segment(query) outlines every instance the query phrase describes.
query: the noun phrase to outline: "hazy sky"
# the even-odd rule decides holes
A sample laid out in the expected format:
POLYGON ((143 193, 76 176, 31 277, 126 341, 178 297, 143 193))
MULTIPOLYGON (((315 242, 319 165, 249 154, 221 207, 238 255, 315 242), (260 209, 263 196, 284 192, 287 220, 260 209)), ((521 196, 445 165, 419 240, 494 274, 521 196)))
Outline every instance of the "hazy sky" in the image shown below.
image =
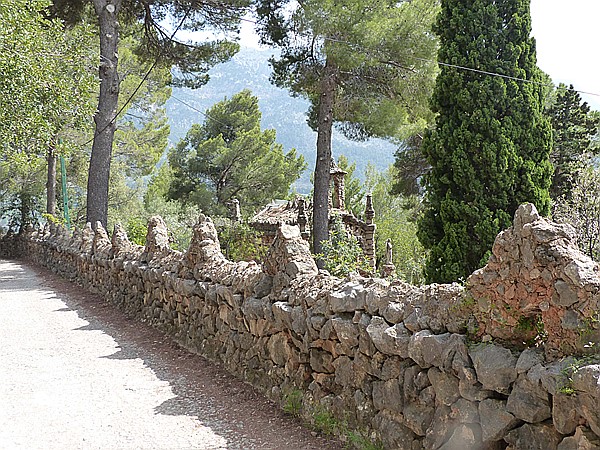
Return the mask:
POLYGON ((594 93, 599 95, 595 96, 582 94, 582 98, 586 101, 595 109, 600 110, 600 0, 532 0, 531 7, 533 34, 537 42, 538 66, 551 76, 555 83, 563 82, 567 84, 573 84, 575 89, 594 93))
MULTIPOLYGON (((575 89, 594 93, 598 96, 582 94, 582 98, 586 101, 595 109, 600 110, 600 0, 532 0, 531 7, 533 34, 537 42, 538 66, 551 76, 556 85, 560 82, 574 85, 575 89)), ((243 21, 242 44, 253 47, 257 46, 257 39, 252 30, 253 25, 243 21)))

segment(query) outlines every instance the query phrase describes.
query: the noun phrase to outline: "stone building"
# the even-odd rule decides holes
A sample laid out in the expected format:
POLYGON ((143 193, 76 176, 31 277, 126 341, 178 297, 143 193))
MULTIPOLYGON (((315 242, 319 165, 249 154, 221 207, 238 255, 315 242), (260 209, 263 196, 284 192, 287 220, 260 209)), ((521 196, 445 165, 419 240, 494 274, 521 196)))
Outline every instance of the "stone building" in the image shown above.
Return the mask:
MULTIPOLYGON (((337 166, 332 158, 330 171, 331 179, 330 187, 331 191, 329 208, 330 226, 334 217, 339 216, 347 232, 356 237, 370 265, 374 270, 376 265, 374 236, 376 227, 374 223, 374 212, 371 195, 367 193, 364 219, 355 217, 353 213, 345 209, 345 192, 344 177, 347 173, 337 166)), ((310 242, 312 218, 312 204, 302 197, 298 196, 294 199, 289 201, 281 200, 275 200, 260 211, 250 221, 250 225, 263 234, 263 243, 270 245, 273 241, 280 225, 297 225, 300 229, 302 237, 310 242)))

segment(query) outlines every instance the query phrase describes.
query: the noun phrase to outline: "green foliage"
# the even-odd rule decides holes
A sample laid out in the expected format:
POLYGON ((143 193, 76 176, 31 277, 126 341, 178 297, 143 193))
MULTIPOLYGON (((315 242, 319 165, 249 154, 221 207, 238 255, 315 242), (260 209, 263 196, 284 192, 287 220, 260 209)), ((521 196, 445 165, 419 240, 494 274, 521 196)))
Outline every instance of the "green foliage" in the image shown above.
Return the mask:
POLYGON ((578 358, 571 357, 569 362, 564 367, 561 371, 562 381, 557 390, 559 393, 572 396, 578 394, 573 385, 574 381, 574 376, 581 368, 591 364, 598 363, 598 355, 591 355, 578 358))
POLYGON ((571 187, 569 194, 558 199, 554 207, 554 216, 555 220, 573 225, 577 233, 577 241, 581 250, 594 260, 600 261, 600 195, 600 170, 589 162, 586 166, 574 174, 574 183, 571 187))
POLYGON ((592 113, 587 103, 582 101, 579 93, 574 90, 573 85, 567 86, 561 83, 557 89, 555 101, 548 109, 553 131, 554 144, 550 156, 554 168, 554 172, 550 193, 553 200, 562 201, 570 196, 570 191, 579 170, 586 166, 586 156, 592 149, 593 138, 597 135, 600 124, 600 115, 592 113))
POLYGON ((346 435, 348 440, 348 443, 354 447, 351 448, 356 448, 360 450, 384 450, 384 445, 380 442, 373 442, 370 438, 366 437, 361 433, 357 431, 348 431, 346 435))
POLYGON ((302 391, 296 390, 291 391, 291 392, 284 396, 284 404, 283 408, 285 412, 294 416, 295 417, 299 417, 301 413, 303 407, 302 398, 303 396, 302 391))
POLYGON ((346 172, 344 176, 345 194, 345 209, 353 213, 356 217, 360 217, 364 211, 364 203, 365 193, 361 181, 354 175, 356 170, 356 163, 354 162, 351 164, 346 156, 340 155, 338 158, 337 164, 340 169, 346 172))
POLYGON ((145 245, 148 228, 147 225, 148 224, 147 219, 138 216, 136 217, 131 217, 127 222, 126 226, 126 230, 129 240, 133 243, 139 245, 145 245))
POLYGON ((410 137, 403 142, 401 147, 396 150, 394 166, 395 172, 395 181, 391 189, 391 193, 395 195, 401 195, 409 197, 422 194, 422 188, 421 181, 430 169, 430 166, 422 150, 422 141, 423 139, 421 134, 417 134, 410 137))
POLYGON ((426 102, 434 81, 436 41, 430 30, 438 9, 436 0, 414 0, 410 2, 350 0, 336 1, 311 0, 302 2, 257 0, 257 9, 260 19, 260 32, 263 40, 282 48, 281 57, 272 60, 273 72, 272 81, 312 101, 309 122, 315 129, 326 60, 335 73, 335 93, 334 120, 345 135, 353 139, 364 139, 370 136, 408 136, 415 130, 421 130, 432 117, 426 102), (282 9, 291 7, 294 11, 287 15, 282 9))
POLYGON ((47 149, 65 125, 79 124, 90 119, 93 112, 91 104, 86 101, 96 82, 88 67, 96 62, 92 56, 88 45, 90 29, 81 25, 71 33, 64 33, 60 21, 51 21, 45 18, 45 9, 51 2, 44 0, 13 0, 0 2, 0 92, 0 134, 2 153, 6 158, 12 152, 43 153, 47 149))
POLYGON ((250 227, 247 223, 241 222, 233 222, 227 219, 221 219, 222 225, 218 226, 217 229, 222 252, 229 259, 233 261, 261 261, 267 252, 268 247, 262 243, 260 233, 250 227))
POLYGON ((550 206, 549 188, 551 181, 552 167, 549 160, 551 145, 551 131, 549 122, 542 113, 545 92, 537 82, 543 78, 536 64, 535 46, 531 33, 529 0, 472 1, 442 0, 442 10, 435 29, 441 40, 439 59, 446 62, 533 81, 529 83, 443 66, 437 80, 431 104, 437 116, 435 129, 424 137, 423 150, 432 168, 425 178, 427 190, 424 215, 419 222, 419 239, 429 251, 425 278, 430 282, 450 282, 465 278, 487 262, 494 239, 498 233, 511 225, 513 215, 519 205, 526 202, 533 202, 542 215, 548 215, 550 206))
POLYGON ((313 413, 313 424, 315 428, 326 435, 333 435, 337 431, 339 431, 340 426, 339 422, 330 412, 323 408, 317 408, 313 413))
POLYGON ((396 276, 401 279, 411 284, 418 285, 424 282, 424 270, 426 252, 417 237, 417 225, 416 221, 420 214, 421 205, 418 197, 414 196, 406 197, 392 194, 394 182, 398 177, 395 167, 391 167, 384 172, 379 172, 372 166, 368 166, 366 176, 366 189, 372 193, 373 205, 375 216, 374 220, 377 227, 375 235, 376 241, 376 258, 380 265, 385 261, 387 239, 391 241, 393 249, 393 262, 396 267, 396 276))
POLYGON ((165 104, 171 95, 171 87, 169 86, 172 81, 171 68, 167 66, 161 65, 154 67, 144 83, 140 82, 146 75, 151 65, 133 51, 138 44, 131 35, 119 42, 119 74, 121 81, 120 86, 119 109, 133 95, 130 104, 119 117, 114 137, 113 161, 121 164, 118 168, 129 178, 138 179, 151 173, 159 159, 164 153, 167 147, 170 130, 166 112, 165 104), (141 88, 134 94, 141 84, 141 88))
POLYGON ((359 271, 370 272, 371 268, 366 260, 362 249, 356 238, 348 233, 345 229, 340 217, 336 215, 332 219, 332 223, 329 240, 322 243, 323 254, 315 255, 324 262, 324 268, 330 272, 334 276, 344 277, 353 272, 359 271))
POLYGON ((197 205, 209 215, 227 215, 227 204, 234 198, 239 199, 242 212, 249 214, 272 199, 285 197, 291 185, 305 168, 303 156, 296 156, 295 148, 284 154, 282 145, 275 143, 276 133, 271 129, 260 131, 261 112, 258 108, 258 100, 247 89, 215 105, 207 112, 204 124, 193 125, 186 137, 169 154, 169 162, 173 171, 173 177, 168 194, 169 198, 197 205))

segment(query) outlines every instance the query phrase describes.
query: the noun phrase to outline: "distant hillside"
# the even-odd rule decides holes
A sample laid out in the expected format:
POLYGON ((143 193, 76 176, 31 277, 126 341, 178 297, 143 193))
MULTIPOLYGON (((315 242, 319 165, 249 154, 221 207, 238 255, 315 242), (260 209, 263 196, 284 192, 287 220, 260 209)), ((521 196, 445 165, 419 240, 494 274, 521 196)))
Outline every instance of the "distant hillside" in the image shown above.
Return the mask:
MULTIPOLYGON (((262 114, 262 128, 274 128, 277 132, 277 141, 284 146, 285 151, 294 148, 305 157, 309 167, 295 186, 299 193, 307 193, 311 190, 310 175, 314 169, 316 148, 316 135, 306 123, 306 113, 309 103, 304 99, 291 97, 287 91, 274 86, 269 82, 270 70, 268 59, 272 54, 272 50, 259 50, 248 48, 243 48, 230 62, 217 66, 210 73, 211 81, 199 90, 181 89, 173 89, 173 97, 167 102, 167 111, 171 127, 170 141, 175 145, 184 136, 193 123, 200 123, 204 121, 204 116, 175 99, 179 99, 199 110, 204 111, 216 103, 246 88, 251 90, 259 99, 259 104, 262 114)), ((352 142, 334 131, 333 146, 333 154, 335 158, 342 154, 348 157, 351 162, 356 162, 358 175, 362 177, 367 163, 371 162, 381 170, 393 163, 393 156, 396 146, 377 138, 366 142, 352 142)))

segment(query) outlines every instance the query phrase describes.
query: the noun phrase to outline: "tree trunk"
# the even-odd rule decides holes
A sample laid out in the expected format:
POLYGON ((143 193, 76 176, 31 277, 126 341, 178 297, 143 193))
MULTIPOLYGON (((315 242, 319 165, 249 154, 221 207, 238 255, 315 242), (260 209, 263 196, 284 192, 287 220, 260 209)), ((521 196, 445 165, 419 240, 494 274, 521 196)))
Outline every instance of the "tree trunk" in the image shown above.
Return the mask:
MULTIPOLYGON (((329 238, 329 198, 330 168, 332 153, 331 145, 333 118, 333 109, 335 100, 336 82, 336 67, 328 57, 321 86, 321 95, 317 120, 317 151, 314 178, 313 221, 313 249, 316 254, 322 253, 322 242, 329 238)), ((318 261, 318 266, 322 267, 322 261, 318 261)))
POLYGON ((56 168, 57 158, 55 152, 54 144, 48 149, 47 160, 47 183, 46 185, 47 191, 46 212, 51 215, 55 216, 56 212, 56 168))
POLYGON ((87 220, 95 227, 96 221, 100 221, 105 228, 107 224, 109 179, 113 139, 116 126, 116 114, 118 105, 119 87, 120 82, 117 69, 118 63, 118 24, 117 20, 122 0, 92 0, 99 20, 100 34, 100 62, 99 73, 101 81, 98 107, 94 119, 96 126, 88 174, 87 197, 87 220))

